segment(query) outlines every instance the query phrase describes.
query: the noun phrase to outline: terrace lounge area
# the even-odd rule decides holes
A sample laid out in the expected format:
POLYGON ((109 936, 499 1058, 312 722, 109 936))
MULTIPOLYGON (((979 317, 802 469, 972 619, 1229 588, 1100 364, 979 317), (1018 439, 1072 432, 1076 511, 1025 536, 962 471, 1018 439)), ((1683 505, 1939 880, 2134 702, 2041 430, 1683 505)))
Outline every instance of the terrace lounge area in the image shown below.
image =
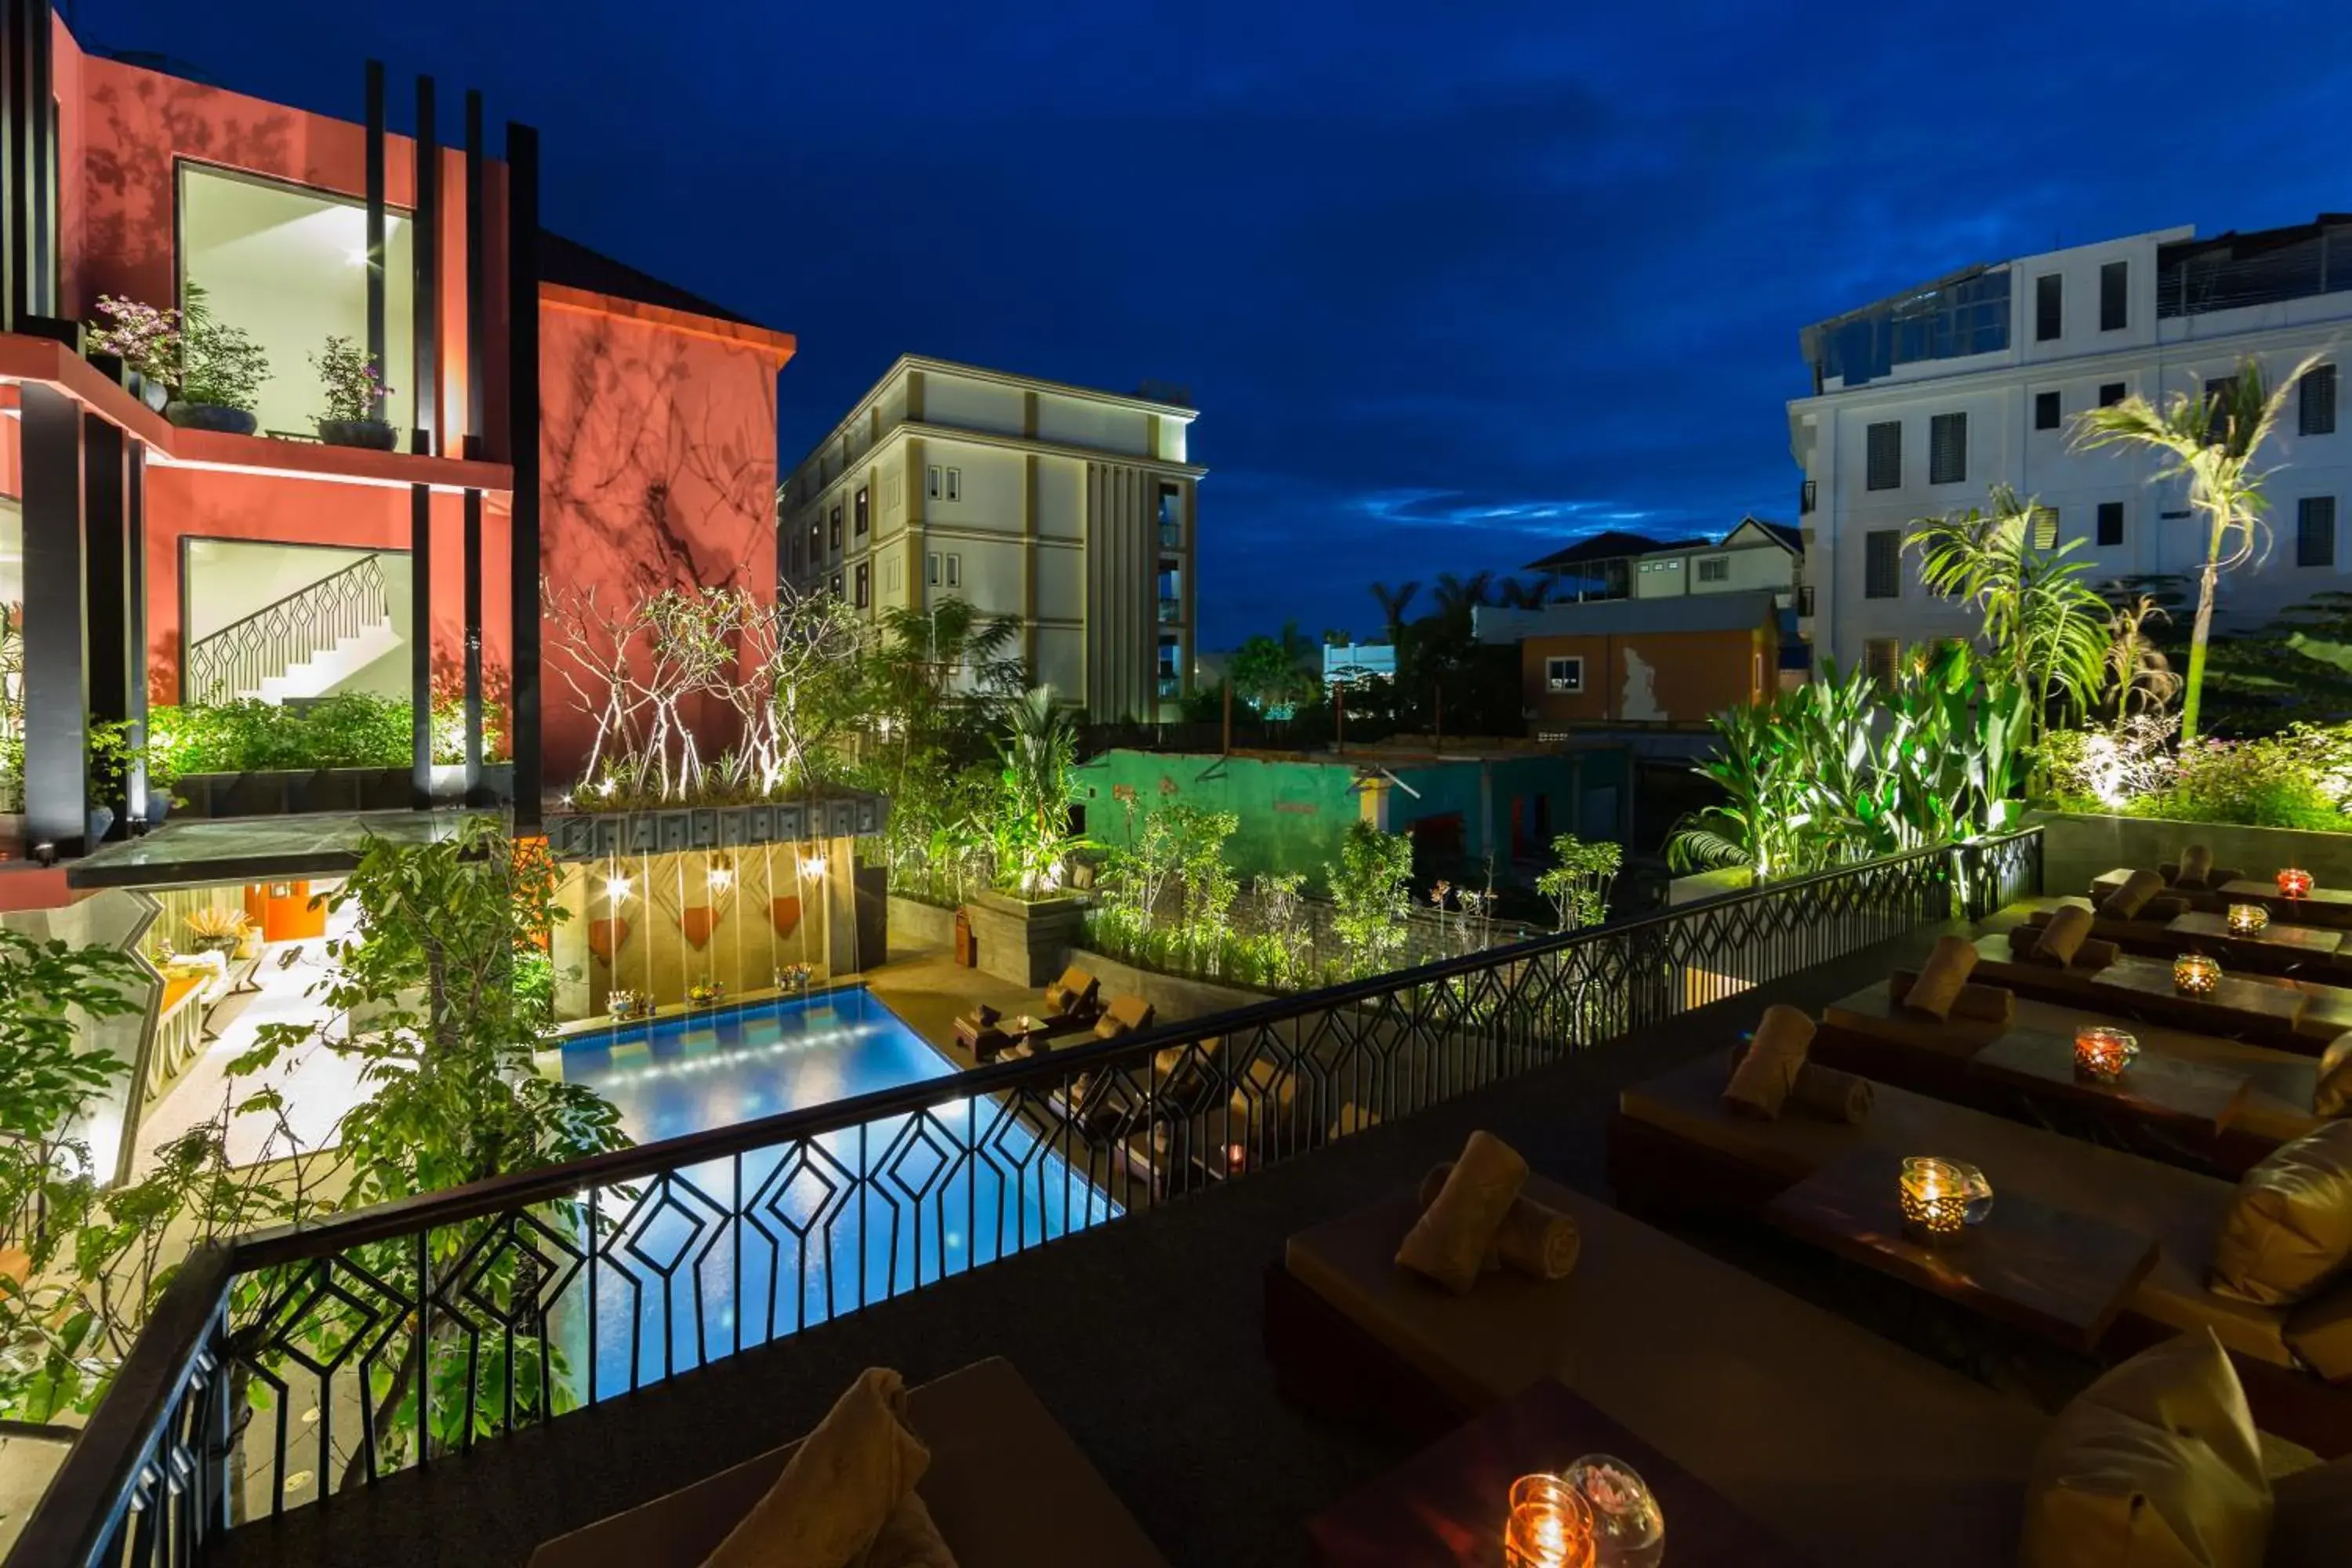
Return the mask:
MULTIPOLYGON (((1066 1446, 1165 1562, 1241 1564, 1349 1561, 1393 1508, 1452 1499, 1431 1477, 1564 1465, 1530 1435, 1599 1428, 1656 1484, 1689 1561, 2009 1563, 2053 1432, 2202 1354, 2258 1444, 2267 1563, 2324 1563, 2351 1503, 2352 1414, 2330 1348, 2290 1306, 2273 1310, 2273 1358, 2251 1310, 2207 1290, 2202 1267, 2244 1138, 2294 1143, 2310 1122, 2321 1048, 2255 1044, 2168 1016, 2178 999, 2094 979, 2128 955, 2080 931, 2039 948, 2049 927, 2143 923, 2204 895, 2178 880, 2134 907, 2041 892, 2031 833, 1992 871, 1970 852, 1930 851, 1636 923, 1433 967, 1401 989, 1393 979, 1079 1049, 1070 1062, 1005 1062, 954 1088, 898 1096, 939 1131, 997 1094, 1123 1210, 979 1268, 927 1269, 877 1292, 861 1263, 857 1301, 763 1343, 657 1337, 680 1357, 573 1412, 228 1531, 202 1559, 239 1565, 360 1562, 527 1563, 551 1540, 705 1481, 813 1430, 862 1367, 893 1366, 912 1384, 1017 1373, 1046 1419, 1031 1512, 1049 1507, 1066 1446), (1389 1265, 1416 1185, 1483 1131, 1525 1155, 1532 1197, 1567 1211, 1583 1232, 1582 1262, 1543 1284, 1506 1270, 1454 1297, 1389 1265), (1323 1057, 1354 1098, 1389 1110, 1291 1143, 1258 1114, 1286 1100, 1226 1052, 1244 1037, 1307 1054, 1349 1020, 1385 1054, 1452 1064, 1458 1077, 1372 1094, 1323 1057), (1895 1186, 1861 1198, 1837 1173, 1916 1141, 1919 1152, 1980 1162, 1996 1192, 1991 1216, 1947 1251, 1845 1222, 1818 1189, 1894 1210, 1895 1186), (1077 1158, 1080 1137, 1134 1145, 1128 1117, 1104 1132, 1096 1095, 1129 1054, 1154 1059, 1141 1092, 1147 1113, 1176 1102, 1179 1068, 1255 1094, 1245 1130, 1193 1109, 1251 1156, 1221 1168, 1183 1165, 1188 1109, 1169 1115, 1153 1182, 1077 1158), (1810 1070, 1867 1075, 1875 1090, 1834 1110, 1727 1111, 1735 1050, 1769 1061, 1784 1016, 1802 1018, 1810 1070), (2114 1079, 2040 1079, 2006 1058, 2097 1018, 2137 1030, 2148 1067, 2114 1079), (1956 963, 1964 996, 1939 1020, 1916 1011, 1956 963), (1477 1009, 1481 988, 1507 971, 1516 1008, 1477 1009), (1465 1346, 1461 1324, 1517 1325, 1465 1346), (1546 1027, 1572 1049, 1532 1051, 1546 1027)), ((1491 1499, 1456 1558, 1400 1553, 1379 1561, 1487 1561, 1502 1510, 1491 1499)), ((698 1196, 674 1158, 637 1151, 662 1196, 698 1196)), ((245 1434, 247 1509, 255 1474, 298 1460, 245 1434)), ((2332 1003, 2323 981, 2275 975, 2298 1009, 2332 1003)), ((237 1267, 264 1269, 305 1249, 266 1241, 237 1267)), ((881 1097, 838 1113, 881 1124, 881 1097)))

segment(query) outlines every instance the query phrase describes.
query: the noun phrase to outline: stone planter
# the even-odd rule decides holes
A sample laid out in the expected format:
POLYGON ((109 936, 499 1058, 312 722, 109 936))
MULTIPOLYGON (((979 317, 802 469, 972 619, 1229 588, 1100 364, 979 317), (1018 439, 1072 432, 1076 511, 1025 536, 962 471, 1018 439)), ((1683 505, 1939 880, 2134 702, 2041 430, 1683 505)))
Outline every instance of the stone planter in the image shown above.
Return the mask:
MULTIPOLYGON (((411 771, 405 768, 327 768, 185 774, 173 781, 168 791, 185 805, 178 809, 185 816, 214 818, 327 812, 346 813, 409 809, 413 804, 411 771)), ((435 797, 454 802, 463 791, 463 766, 437 764, 433 771, 435 797)), ((511 798, 511 764, 486 764, 483 772, 485 790, 500 802, 511 798)))
POLYGON ((173 400, 167 403, 163 410, 166 419, 180 427, 252 436, 258 423, 256 415, 251 411, 227 406, 173 400))
POLYGON ((316 421, 316 429, 321 442, 326 445, 388 451, 393 449, 396 441, 396 430, 389 422, 374 419, 336 419, 321 418, 316 421))
POLYGON ((2252 879, 2268 881, 2281 867, 2295 866, 2311 871, 2320 888, 2352 888, 2352 834, 2094 814, 2038 813, 2032 817, 2043 829, 2043 891, 2055 895, 2082 894, 2095 877, 2116 868, 2156 868, 2160 863, 2178 860, 2181 849, 2192 843, 2210 847, 2217 866, 2240 870, 2252 879))
POLYGON ((552 851, 560 858, 745 847, 865 836, 880 832, 887 820, 887 800, 865 792, 835 792, 809 799, 724 807, 670 806, 639 810, 599 812, 572 808, 547 814, 545 826, 552 851))
POLYGON ((1068 895, 1029 901, 991 890, 974 893, 965 906, 977 945, 977 965, 983 972, 1023 986, 1041 987, 1059 977, 1082 933, 1083 898, 1068 895))

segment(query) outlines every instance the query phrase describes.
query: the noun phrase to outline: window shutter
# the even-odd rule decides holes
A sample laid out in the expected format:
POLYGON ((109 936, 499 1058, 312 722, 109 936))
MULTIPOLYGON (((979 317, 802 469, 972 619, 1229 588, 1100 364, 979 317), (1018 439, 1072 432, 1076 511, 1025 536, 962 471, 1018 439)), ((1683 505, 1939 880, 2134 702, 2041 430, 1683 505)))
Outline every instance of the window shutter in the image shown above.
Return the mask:
POLYGON ((1930 482, 1937 484, 1964 482, 1966 477, 1967 458, 1967 415, 1962 412, 1935 416, 1931 421, 1930 482))
POLYGON ((2336 516, 2335 497, 2304 497, 2298 503, 2297 526, 2297 566, 2333 566, 2336 559, 2336 516))
POLYGON ((1867 463, 1866 488, 1871 490, 1899 489, 1901 485, 1901 426, 1898 421, 1871 424, 1867 429, 1866 450, 1867 463))
POLYGON ((2305 436, 2330 435, 2336 430, 2336 366, 2331 363, 2315 366, 2305 375, 2300 384, 2299 434, 2305 436))

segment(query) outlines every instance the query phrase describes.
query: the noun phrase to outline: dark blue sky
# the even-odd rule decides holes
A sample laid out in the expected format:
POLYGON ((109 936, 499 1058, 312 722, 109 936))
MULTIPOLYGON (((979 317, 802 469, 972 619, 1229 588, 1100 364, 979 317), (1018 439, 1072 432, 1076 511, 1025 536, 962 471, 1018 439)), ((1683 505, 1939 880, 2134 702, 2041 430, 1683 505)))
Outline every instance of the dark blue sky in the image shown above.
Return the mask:
POLYGON ((1502 4, 912 0, 883 5, 323 3, 320 0, 79 0, 78 30, 93 43, 169 51, 228 86, 357 119, 363 58, 385 58, 402 106, 415 70, 487 91, 491 113, 541 128, 548 225, 800 336, 801 354, 782 378, 784 462, 793 463, 899 352, 919 352, 1116 389, 1150 378, 1190 386, 1199 405, 1204 643, 1217 647, 1295 617, 1309 630, 1379 626, 1366 584, 1521 563, 1580 531, 1622 525, 1677 535, 1794 511, 1782 400, 1804 389, 1799 326, 1966 263, 2189 221, 2210 234, 2352 208, 2342 106, 2352 100, 2352 6, 2326 4, 1979 5, 1502 4))

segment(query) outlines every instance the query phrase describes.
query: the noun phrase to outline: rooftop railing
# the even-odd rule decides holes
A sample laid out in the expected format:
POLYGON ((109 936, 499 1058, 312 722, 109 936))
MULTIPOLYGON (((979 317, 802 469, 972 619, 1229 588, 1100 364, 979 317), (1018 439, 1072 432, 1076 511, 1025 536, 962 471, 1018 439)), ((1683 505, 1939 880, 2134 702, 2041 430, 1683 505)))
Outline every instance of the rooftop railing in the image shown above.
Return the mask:
POLYGON ((458 1463, 478 1445, 1058 1237, 1241 1178, 1345 1136, 1921 927, 1984 913, 2040 889, 2041 829, 1836 868, 1622 923, 1540 938, 1160 1028, 372 1208, 197 1253, 172 1282, 7 1560, 10 1566, 186 1565, 231 1526, 370 1486, 411 1466, 458 1463))

